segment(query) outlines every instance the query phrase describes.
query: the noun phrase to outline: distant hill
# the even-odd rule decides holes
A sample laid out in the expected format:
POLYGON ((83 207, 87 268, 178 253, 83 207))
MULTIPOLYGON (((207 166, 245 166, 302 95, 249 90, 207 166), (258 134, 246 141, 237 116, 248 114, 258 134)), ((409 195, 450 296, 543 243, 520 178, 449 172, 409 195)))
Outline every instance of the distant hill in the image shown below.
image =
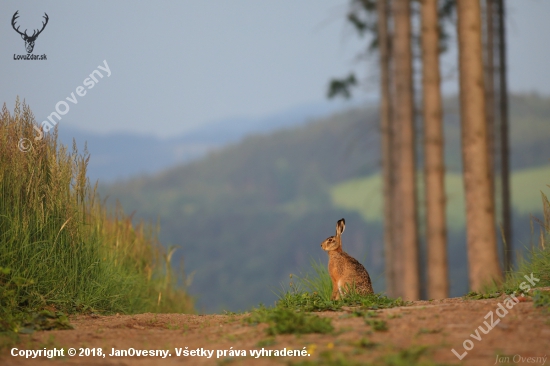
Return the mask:
MULTIPOLYGON (((137 211, 135 218, 159 219, 161 227, 160 239, 165 244, 182 246, 175 256, 175 263, 183 259, 185 273, 194 273, 190 292, 198 295, 199 310, 209 311, 246 309, 260 302, 270 303, 276 298, 269 287, 288 282, 288 274, 307 270, 310 258, 326 260, 326 255, 320 248, 320 241, 333 234, 336 220, 345 216, 347 224, 343 246, 351 254, 364 263, 374 279, 375 291, 383 290, 383 254, 381 222, 368 216, 374 211, 379 211, 380 191, 364 194, 362 182, 376 179, 380 162, 377 109, 348 110, 299 127, 246 137, 240 142, 207 154, 204 158, 165 171, 159 174, 101 187, 101 192, 121 201, 127 212, 137 211), (344 204, 338 192, 344 195, 351 205, 344 204), (356 188, 345 186, 357 182, 356 188), (368 211, 361 209, 364 201, 368 211)), ((534 169, 547 164, 550 153, 547 146, 550 135, 550 99, 532 95, 511 97, 511 136, 514 169, 520 168, 533 179, 543 180, 547 171, 534 169)), ((467 280, 464 230, 453 230, 450 236, 451 291, 454 296, 467 292, 467 280)), ((459 121, 452 100, 448 102, 445 116, 446 160, 450 177, 459 185, 460 162, 459 121)), ((516 205, 516 238, 528 243, 529 229, 526 213, 537 208, 529 206, 521 207, 516 205)))
POLYGON ((243 137, 255 133, 268 133, 279 129, 300 126, 316 118, 327 115, 352 103, 322 101, 297 106, 263 118, 252 118, 242 117, 225 119, 202 125, 179 136, 163 139, 153 136, 131 133, 120 133, 100 134, 87 131, 64 124, 59 124, 59 139, 66 145, 71 146, 74 138, 81 149, 86 141, 91 157, 88 173, 92 180, 99 179, 103 182, 111 182, 118 179, 125 179, 139 175, 154 174, 171 167, 197 159, 204 156, 209 152, 219 149, 228 144, 240 141, 243 137))

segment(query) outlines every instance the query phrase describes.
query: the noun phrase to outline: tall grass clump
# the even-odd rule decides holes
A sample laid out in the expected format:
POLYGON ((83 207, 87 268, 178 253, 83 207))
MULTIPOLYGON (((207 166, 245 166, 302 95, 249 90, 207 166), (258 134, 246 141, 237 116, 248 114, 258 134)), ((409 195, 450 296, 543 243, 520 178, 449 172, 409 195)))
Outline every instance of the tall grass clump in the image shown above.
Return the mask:
POLYGON ((310 268, 309 272, 302 276, 297 277, 298 285, 308 292, 313 293, 317 293, 322 299, 326 300, 330 300, 332 292, 332 283, 328 269, 322 262, 311 259, 310 264, 311 268, 310 268))
POLYGON ((193 300, 181 289, 176 288, 177 279, 169 265, 173 250, 166 253, 156 239, 158 227, 143 223, 134 226, 130 217, 125 215, 120 207, 109 210, 98 198, 85 173, 89 157, 86 150, 80 155, 74 143, 71 150, 57 142, 57 132, 45 133, 42 140, 34 141, 35 119, 29 107, 17 99, 12 115, 4 104, 0 116, 0 331, 17 331, 28 320, 30 312, 47 309, 54 313, 62 311, 68 313, 82 312, 123 313, 150 312, 193 312, 193 300), (27 153, 17 148, 20 138, 28 138, 34 146, 27 153))
POLYGON ((534 225, 537 224, 540 231, 537 235, 537 245, 532 244, 530 248, 526 248, 524 252, 518 256, 517 269, 506 273, 505 280, 502 284, 491 284, 485 287, 481 293, 470 292, 468 296, 475 299, 481 299, 499 296, 500 292, 511 293, 522 293, 523 291, 519 286, 527 280, 524 276, 533 277, 539 280, 536 284, 536 287, 550 287, 550 202, 547 196, 541 191, 543 208, 543 219, 538 219, 532 216, 531 227, 534 235, 534 225))
POLYGON ((550 287, 550 202, 547 196, 541 192, 543 208, 543 219, 538 219, 534 218, 532 219, 539 227, 539 234, 537 239, 538 245, 534 245, 528 250, 525 257, 520 257, 518 261, 518 266, 517 270, 507 274, 503 289, 508 292, 518 289, 519 284, 525 281, 525 275, 530 276, 531 273, 540 281, 536 283, 537 287, 550 287))
POLYGON ((288 287, 283 285, 281 290, 277 292, 278 299, 274 307, 308 312, 315 311, 338 310, 345 306, 355 306, 367 309, 379 309, 407 305, 407 303, 400 298, 396 299, 392 299, 383 294, 360 295, 351 288, 348 294, 339 300, 331 300, 332 288, 332 282, 326 265, 319 261, 311 260, 310 264, 312 268, 304 275, 300 276, 290 275, 291 282, 288 287))

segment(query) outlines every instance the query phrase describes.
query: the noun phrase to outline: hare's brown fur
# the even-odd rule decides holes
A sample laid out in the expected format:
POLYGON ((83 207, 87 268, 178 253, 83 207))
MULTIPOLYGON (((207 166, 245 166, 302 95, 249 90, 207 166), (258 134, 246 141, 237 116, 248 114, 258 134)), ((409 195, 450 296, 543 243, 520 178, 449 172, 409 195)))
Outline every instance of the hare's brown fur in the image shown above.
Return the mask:
POLYGON ((372 284, 368 273, 362 264, 342 250, 341 235, 345 228, 345 220, 342 219, 337 222, 336 229, 336 235, 328 238, 321 244, 322 249, 328 252, 329 259, 328 268, 332 282, 333 288, 331 299, 336 300, 345 294, 346 289, 354 287, 358 294, 373 294, 372 284))

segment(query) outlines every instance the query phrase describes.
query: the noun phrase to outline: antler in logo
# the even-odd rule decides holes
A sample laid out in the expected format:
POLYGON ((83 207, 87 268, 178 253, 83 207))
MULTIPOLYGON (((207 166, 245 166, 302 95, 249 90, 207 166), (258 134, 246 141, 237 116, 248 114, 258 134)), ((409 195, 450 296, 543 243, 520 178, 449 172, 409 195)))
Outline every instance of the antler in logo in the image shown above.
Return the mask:
POLYGON ((41 30, 34 30, 33 34, 30 36, 26 34, 27 30, 23 33, 19 31, 19 25, 16 29, 16 20, 19 16, 18 15, 18 11, 16 11, 12 18, 12 26, 15 31, 20 34, 24 41, 25 41, 25 46, 28 54, 32 53, 34 46, 35 41, 38 36, 44 29, 48 22, 49 18, 47 14, 45 12, 45 16, 42 18, 45 18, 45 22, 42 23, 43 25, 41 30))

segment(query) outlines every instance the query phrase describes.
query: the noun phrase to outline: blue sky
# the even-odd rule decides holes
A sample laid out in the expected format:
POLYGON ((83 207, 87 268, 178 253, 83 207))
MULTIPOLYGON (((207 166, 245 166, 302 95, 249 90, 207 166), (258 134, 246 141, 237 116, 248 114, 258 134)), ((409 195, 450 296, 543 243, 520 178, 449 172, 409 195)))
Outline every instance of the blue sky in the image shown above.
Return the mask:
MULTIPOLYGON (((202 124, 237 116, 260 118, 303 104, 323 102, 328 78, 343 75, 352 69, 363 70, 361 77, 371 76, 369 86, 356 99, 376 98, 376 60, 361 65, 354 57, 366 41, 357 39, 344 21, 348 0, 196 0, 147 2, 119 1, 70 2, 48 1, 33 2, 5 1, 0 2, 1 81, 0 98, 12 110, 16 94, 27 100, 40 123, 54 110, 56 103, 70 96, 106 59, 112 74, 101 79, 72 105, 60 123, 96 132, 124 131, 165 137, 180 134, 202 124), (39 28, 44 11, 49 14, 49 24, 36 41, 34 54, 47 54, 47 61, 13 61, 13 54, 25 54, 24 42, 11 27, 11 17, 19 9, 21 30, 39 28)), ((550 96, 550 74, 547 61, 550 57, 549 21, 550 0, 508 0, 509 82, 511 91, 536 91, 550 96)), ((456 63, 456 51, 444 58, 444 69, 453 70, 456 63)), ((456 78, 450 78, 443 87, 447 93, 456 92, 456 78)))

